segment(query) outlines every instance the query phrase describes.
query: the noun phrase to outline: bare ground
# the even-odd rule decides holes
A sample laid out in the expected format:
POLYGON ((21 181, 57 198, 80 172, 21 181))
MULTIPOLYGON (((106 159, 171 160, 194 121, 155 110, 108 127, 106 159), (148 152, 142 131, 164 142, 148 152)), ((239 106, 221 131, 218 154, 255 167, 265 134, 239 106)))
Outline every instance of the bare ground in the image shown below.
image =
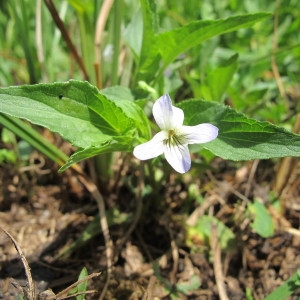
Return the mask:
MULTIPOLYGON (((227 299, 252 299, 246 295, 250 291, 253 299, 262 299, 292 275, 300 266, 300 178, 300 162, 294 159, 288 172, 283 174, 279 169, 280 161, 261 161, 235 164, 215 158, 210 171, 188 173, 184 176, 171 175, 159 182, 151 193, 145 193, 142 212, 137 224, 127 240, 117 248, 136 217, 136 186, 140 175, 137 161, 129 156, 124 162, 120 157, 115 168, 117 176, 103 188, 99 185, 105 199, 107 210, 120 213, 110 228, 111 237, 114 243, 114 266, 105 299, 171 299, 170 291, 176 294, 175 286, 189 284, 194 277, 201 281, 201 286, 184 294, 177 292, 178 299, 227 299), (194 246, 187 242, 186 220, 195 221, 203 215, 214 215, 234 232, 236 240, 233 249, 221 250, 213 228, 209 241, 193 239, 194 246), (266 203, 275 225, 275 235, 270 238, 262 238, 252 229, 246 207, 254 198, 266 203), (269 205, 271 190, 280 194, 282 214, 269 205), (189 192, 191 184, 195 185, 203 198, 201 205, 192 199, 189 192)), ((98 291, 87 295, 85 299, 98 299, 106 278, 106 259, 104 238, 97 228, 93 237, 67 254, 62 255, 79 237, 88 224, 94 220, 98 213, 96 203, 75 174, 69 171, 61 174, 57 173, 58 167, 34 152, 30 167, 18 167, 4 163, 0 168, 0 226, 14 238, 28 261, 38 296, 50 288, 63 299, 67 294, 58 294, 77 280, 81 269, 85 266, 90 274, 102 272, 89 281, 88 289, 98 291)), ((0 299, 17 299, 17 295, 28 290, 28 283, 20 256, 11 240, 4 232, 0 232, 0 299)), ((291 299, 297 299, 300 295, 298 290, 291 299)))

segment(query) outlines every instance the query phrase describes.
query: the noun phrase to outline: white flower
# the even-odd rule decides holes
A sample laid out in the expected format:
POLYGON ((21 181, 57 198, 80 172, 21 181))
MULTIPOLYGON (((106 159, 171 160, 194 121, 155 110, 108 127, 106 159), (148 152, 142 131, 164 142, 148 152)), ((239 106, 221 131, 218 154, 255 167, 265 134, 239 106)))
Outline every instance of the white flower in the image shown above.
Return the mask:
POLYGON ((141 160, 147 160, 158 156, 164 153, 166 159, 171 166, 179 173, 185 173, 191 168, 191 160, 188 147, 188 144, 197 144, 209 142, 215 139, 218 135, 218 128, 211 124, 205 123, 194 126, 183 126, 184 113, 180 108, 174 107, 168 94, 161 96, 154 104, 152 111, 156 122, 161 130, 149 141, 135 147, 133 153, 135 157, 141 160))

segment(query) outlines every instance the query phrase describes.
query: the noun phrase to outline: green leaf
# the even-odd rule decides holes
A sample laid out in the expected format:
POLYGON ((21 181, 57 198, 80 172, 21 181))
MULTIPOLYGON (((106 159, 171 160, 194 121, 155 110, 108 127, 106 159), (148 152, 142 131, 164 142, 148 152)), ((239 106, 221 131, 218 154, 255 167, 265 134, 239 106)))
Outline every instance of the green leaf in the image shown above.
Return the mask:
MULTIPOLYGON (((93 86, 86 82, 72 80, 72 81, 62 83, 27 85, 0 89, 0 112, 12 116, 24 119, 58 133, 65 139, 81 149, 94 149, 89 152, 89 156, 103 152, 120 151, 131 151, 134 143, 138 140, 140 135, 146 139, 150 138, 149 122, 142 111, 140 107, 131 100, 110 100, 102 94, 93 86)), ((83 159, 85 158, 82 154, 79 158, 83 159)))
POLYGON ((280 286, 277 288, 270 294, 264 299, 266 300, 272 300, 285 299, 291 295, 296 291, 299 289, 299 268, 296 273, 293 275, 280 286))
POLYGON ((0 164, 4 163, 2 162, 15 163, 17 159, 16 153, 14 151, 6 149, 0 149, 0 164))
POLYGON ((160 52, 164 64, 164 68, 168 66, 177 56, 206 40, 212 37, 237 30, 242 28, 246 28, 250 27, 257 22, 271 16, 269 13, 257 13, 253 14, 248 14, 230 17, 225 19, 213 20, 205 20, 195 21, 176 29, 159 34, 157 37, 158 46, 154 45, 160 52))
POLYGON ((138 10, 132 18, 131 21, 125 30, 124 35, 124 37, 125 41, 130 48, 133 53, 136 60, 138 60, 141 54, 142 43, 143 31, 143 23, 141 10, 138 10))
POLYGON ((99 92, 115 103, 115 105, 122 109, 122 110, 128 117, 132 119, 135 124, 135 128, 138 129, 141 136, 149 140, 151 136, 150 126, 144 126, 150 123, 144 112, 137 103, 132 103, 134 102, 134 98, 129 88, 120 86, 114 86, 104 89, 99 92))
MULTIPOLYGON (((80 293, 80 292, 82 293, 86 292, 87 286, 87 280, 80 283, 77 286, 77 292, 80 293)), ((83 267, 83 268, 80 273, 78 280, 78 281, 88 276, 88 272, 86 268, 87 267, 83 267)), ((84 294, 76 296, 76 300, 83 300, 85 299, 85 295, 84 294)))
POLYGON ((201 281, 199 277, 200 276, 195 275, 191 275, 193 276, 188 280, 190 281, 185 282, 181 282, 177 284, 176 285, 176 291, 177 291, 183 294, 183 295, 187 295, 188 293, 189 292, 197 290, 201 285, 201 281))
POLYGON ((140 56, 137 71, 138 69, 137 77, 135 83, 141 80, 148 81, 153 78, 154 75, 159 68, 160 56, 158 49, 156 34, 158 30, 158 24, 155 1, 141 0, 141 6, 143 21, 143 31, 142 44, 140 56))
POLYGON ((66 164, 62 166, 59 170, 59 172, 63 172, 73 164, 100 154, 113 152, 116 151, 129 151, 132 149, 132 145, 129 145, 129 137, 114 137, 104 142, 100 145, 92 146, 82 149, 77 150, 74 154, 69 157, 69 159, 66 164))
POLYGON ((208 100, 215 100, 219 101, 222 100, 223 95, 227 89, 232 78, 237 69, 237 62, 238 54, 234 55, 227 61, 221 66, 220 66, 209 72, 206 80, 205 80, 210 92, 209 94, 210 98, 204 97, 204 98, 208 100))
POLYGON ((217 227, 218 237, 221 249, 227 249, 227 250, 231 249, 235 242, 235 238, 234 234, 231 230, 231 229, 226 226, 216 218, 212 216, 208 216, 204 215, 199 218, 196 225, 191 227, 188 227, 188 239, 191 240, 200 240, 208 243, 209 239, 211 235, 211 228, 214 223, 217 227))
POLYGON ((116 102, 122 100, 134 101, 134 97, 132 94, 130 89, 126 87, 122 86, 113 86, 101 90, 100 93, 105 96, 109 99, 116 102))
POLYGON ((249 203, 248 205, 248 209, 253 216, 253 222, 251 225, 255 232, 261 236, 265 238, 272 237, 274 234, 274 226, 273 221, 268 211, 265 206, 261 203, 259 201, 255 200, 253 203, 249 203))
POLYGON ((227 106, 215 102, 200 100, 186 100, 177 105, 185 111, 185 123, 188 125, 196 125, 202 123, 211 123, 219 128, 219 134, 217 139, 208 143, 200 145, 195 145, 194 149, 199 149, 204 148, 209 150, 216 155, 226 159, 237 161, 259 159, 265 159, 290 156, 300 156, 300 136, 292 133, 284 129, 271 124, 267 122, 263 122, 248 118, 244 115, 239 113, 227 106))
MULTIPOLYGON (((39 151, 52 160, 60 165, 62 165, 68 160, 68 156, 65 154, 46 139, 38 132, 25 122, 16 118, 4 114, 0 114, 0 124, 1 124, 17 135, 24 141, 25 141, 39 151)), ((21 155, 22 153, 21 149, 19 149, 21 155)), ((20 141, 19 146, 20 148, 20 141)))

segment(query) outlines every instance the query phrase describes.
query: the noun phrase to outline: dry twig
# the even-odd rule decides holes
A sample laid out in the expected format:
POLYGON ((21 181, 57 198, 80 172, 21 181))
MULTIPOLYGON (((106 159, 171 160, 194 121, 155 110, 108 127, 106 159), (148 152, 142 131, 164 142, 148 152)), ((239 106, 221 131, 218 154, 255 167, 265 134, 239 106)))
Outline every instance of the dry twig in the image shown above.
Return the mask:
POLYGON ((102 88, 102 81, 100 68, 101 66, 101 45, 102 37, 108 17, 109 13, 114 2, 114 0, 105 0, 102 5, 101 9, 98 15, 96 27, 95 38, 95 61, 94 65, 96 76, 98 90, 102 88))
POLYGON ((53 4, 52 0, 44 0, 45 3, 51 15, 53 20, 60 31, 69 49, 73 55, 83 73, 85 81, 86 79, 87 81, 89 77, 84 65, 84 64, 75 47, 64 25, 64 24, 59 15, 54 4, 53 4))
MULTIPOLYGON (((286 157, 281 160, 279 167, 276 173, 276 176, 274 185, 273 189, 277 192, 278 195, 281 199, 287 193, 291 186, 293 182, 296 182, 294 180, 290 180, 292 177, 294 168, 296 167, 295 158, 291 157, 286 157)), ((298 134, 300 130, 300 114, 298 114, 296 120, 293 130, 294 133, 298 134)))
POLYGON ((155 276, 151 276, 148 283, 147 289, 142 299, 143 300, 150 300, 154 299, 153 296, 153 292, 156 279, 156 277, 155 276))
POLYGON ((174 286, 176 283, 176 275, 178 271, 179 257, 178 247, 177 246, 172 233, 171 238, 172 238, 171 243, 171 247, 173 262, 173 267, 170 276, 170 281, 174 286))
POLYGON ((246 184, 245 197, 248 198, 250 194, 251 189, 254 177, 255 174, 260 160, 256 159, 258 160, 254 160, 252 165, 251 168, 249 176, 246 184))
POLYGON ((105 284, 101 293, 99 299, 103 299, 108 287, 108 286, 112 272, 113 245, 113 243, 110 237, 109 230, 109 228, 107 220, 105 213, 105 203, 103 198, 97 187, 88 177, 88 176, 81 172, 78 176, 79 179, 84 185, 91 194, 96 201, 97 202, 100 218, 100 223, 102 230, 105 242, 106 249, 107 265, 107 278, 105 284))
POLYGON ((87 276, 83 278, 72 284, 62 291, 57 294, 56 295, 56 300, 60 300, 72 297, 78 296, 78 295, 94 293, 96 292, 95 290, 91 290, 74 294, 68 296, 69 291, 70 291, 75 287, 83 282, 84 282, 90 279, 98 276, 101 275, 101 272, 97 273, 94 273, 87 276))
POLYGON ((33 281, 31 274, 29 265, 21 249, 18 245, 16 241, 4 228, 0 226, 0 227, 11 240, 13 243, 16 249, 23 264, 25 271, 28 283, 28 289, 27 296, 29 300, 35 300, 36 298, 35 289, 33 281))
POLYGON ((218 240, 218 235, 217 228, 215 224, 213 224, 211 230, 211 250, 213 254, 213 264, 216 282, 219 294, 219 296, 221 300, 229 300, 228 296, 227 295, 223 276, 221 260, 221 251, 220 246, 218 240))

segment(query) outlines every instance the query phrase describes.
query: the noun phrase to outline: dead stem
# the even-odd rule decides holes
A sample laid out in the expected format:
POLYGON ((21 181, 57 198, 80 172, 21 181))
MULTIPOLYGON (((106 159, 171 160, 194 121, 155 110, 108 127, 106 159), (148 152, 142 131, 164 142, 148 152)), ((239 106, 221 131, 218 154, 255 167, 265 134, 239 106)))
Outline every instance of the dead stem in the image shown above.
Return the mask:
POLYGON ((21 249, 18 245, 16 241, 5 229, 0 226, 0 227, 11 240, 13 243, 19 255, 24 267, 28 283, 28 289, 27 296, 29 299, 30 300, 34 300, 36 299, 34 283, 32 278, 29 265, 21 249))
POLYGON ((101 226, 105 242, 106 249, 107 267, 107 276, 105 284, 100 295, 99 300, 103 299, 107 290, 111 276, 112 272, 113 245, 113 243, 110 237, 109 229, 106 216, 105 213, 105 205, 104 200, 96 185, 84 174, 82 173, 77 176, 82 183, 92 195, 95 200, 96 200, 98 207, 100 218, 100 226, 101 226))
POLYGON ((142 299, 143 300, 150 300, 154 299, 153 296, 153 292, 156 279, 156 277, 155 276, 151 276, 148 283, 147 289, 142 299))
POLYGON ((188 218, 185 223, 189 226, 194 226, 196 225, 198 220, 205 212, 208 208, 213 206, 217 201, 216 197, 213 195, 206 197, 205 198, 202 204, 196 208, 188 218))
MULTIPOLYGON (((295 182, 294 180, 290 180, 294 173, 293 171, 297 164, 295 162, 295 158, 291 157, 286 157, 281 160, 278 169, 276 173, 275 184, 274 182, 273 188, 276 192, 277 194, 280 198, 284 198, 284 195, 288 194, 288 192, 290 189, 293 182, 295 182)), ((296 118, 296 121, 293 130, 294 133, 298 134, 300 130, 300 114, 298 114, 296 118)), ((283 205, 283 209, 284 207, 286 205, 283 205)))
POLYGON ((172 270, 170 276, 170 280, 171 284, 175 286, 176 282, 176 276, 178 272, 179 256, 178 248, 175 241, 173 237, 173 234, 171 234, 171 239, 172 237, 171 244, 171 249, 173 261, 173 265, 172 270))
POLYGON ((220 246, 218 240, 218 233, 217 228, 215 224, 213 224, 211 230, 211 249, 213 256, 213 265, 215 276, 217 286, 219 294, 219 296, 221 300, 229 300, 228 296, 227 295, 223 276, 221 260, 221 251, 220 246))
MULTIPOLYGON (((61 299, 65 299, 69 297, 67 296, 69 292, 70 291, 75 287, 83 282, 84 282, 90 279, 98 276, 101 275, 101 272, 97 273, 94 273, 87 276, 79 280, 72 284, 68 287, 62 291, 57 294, 55 299, 59 300, 61 299)), ((78 295, 85 294, 94 293, 97 291, 91 290, 90 291, 80 292, 82 293, 73 294, 70 296, 74 297, 78 295)))
POLYGON ((88 81, 89 77, 86 70, 82 60, 77 51, 65 27, 63 22, 60 17, 52 1, 53 0, 44 0, 45 3, 51 15, 53 20, 60 31, 67 45, 74 57, 83 73, 84 77, 84 79, 88 81))
POLYGON ((260 161, 261 160, 255 159, 257 160, 254 160, 251 167, 249 176, 246 184, 245 193, 245 197, 247 198, 249 197, 252 186, 253 181, 255 173, 256 173, 257 168, 260 161))
POLYGON ((103 34, 108 17, 109 13, 114 2, 114 0, 105 0, 102 5, 102 6, 98 15, 96 27, 95 38, 94 42, 95 44, 95 58, 94 67, 96 75, 97 84, 98 90, 102 89, 102 81, 100 67, 101 69, 101 43, 103 34))

